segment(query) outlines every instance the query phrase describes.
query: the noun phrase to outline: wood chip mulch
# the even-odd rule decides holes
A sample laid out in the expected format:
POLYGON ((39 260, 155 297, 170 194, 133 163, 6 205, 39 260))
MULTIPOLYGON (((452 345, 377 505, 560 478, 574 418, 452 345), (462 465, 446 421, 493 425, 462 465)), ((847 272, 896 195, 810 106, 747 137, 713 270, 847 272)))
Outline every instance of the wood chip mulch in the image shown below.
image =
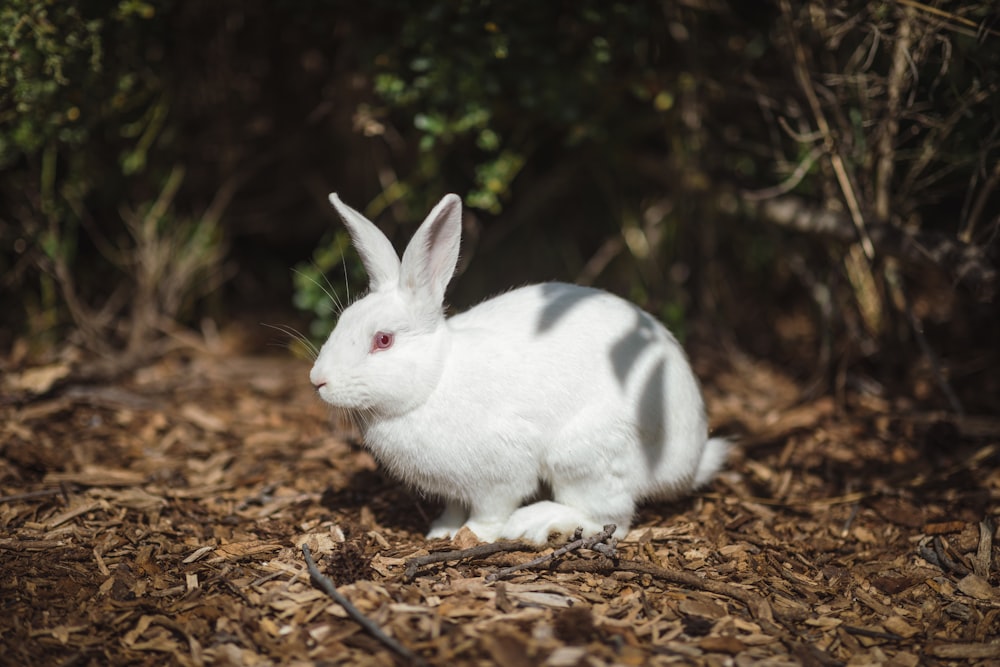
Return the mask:
MULTIPOLYGON (((1000 419, 990 416, 953 420, 917 411, 911 403, 855 392, 840 407, 827 397, 808 399, 799 385, 775 369, 733 353, 710 362, 696 355, 714 424, 740 441, 727 471, 704 492, 680 501, 643 506, 633 531, 613 549, 580 548, 491 582, 488 575, 553 551, 509 550, 406 567, 413 557, 474 546, 467 537, 428 543, 421 534, 440 507, 387 479, 313 394, 307 380, 308 362, 274 358, 197 355, 164 359, 113 386, 74 386, 36 400, 0 402, 0 662, 14 665, 387 665, 412 663, 368 632, 310 580, 301 546, 306 544, 319 569, 364 616, 418 659, 433 665, 844 665, 1000 664, 1000 535, 1000 419)), ((8 374, 5 386, 29 386, 32 378, 24 371, 8 374)))

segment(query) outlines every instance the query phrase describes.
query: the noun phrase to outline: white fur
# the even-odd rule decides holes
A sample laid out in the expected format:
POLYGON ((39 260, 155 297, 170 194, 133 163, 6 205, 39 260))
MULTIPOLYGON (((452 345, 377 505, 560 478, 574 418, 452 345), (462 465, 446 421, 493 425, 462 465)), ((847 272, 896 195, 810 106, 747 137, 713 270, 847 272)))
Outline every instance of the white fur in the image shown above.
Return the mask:
POLYGON ((345 222, 372 281, 370 293, 343 311, 339 323, 321 350, 309 377, 323 400, 358 414, 367 448, 394 475, 422 491, 446 499, 446 510, 432 525, 429 537, 449 536, 465 525, 482 540, 521 538, 543 544, 552 532, 567 534, 580 527, 590 534, 613 522, 619 537, 628 531, 638 500, 678 496, 708 482, 725 460, 726 442, 709 438, 700 390, 681 346, 662 324, 633 304, 600 290, 561 283, 536 284, 507 292, 447 320, 443 314, 443 292, 455 269, 461 233, 461 203, 456 195, 447 195, 423 222, 399 262, 388 240, 374 224, 333 196, 329 197, 345 222), (393 333, 395 341, 390 349, 372 350, 372 340, 377 332, 393 333), (543 488, 550 490, 552 498, 521 506, 543 488))

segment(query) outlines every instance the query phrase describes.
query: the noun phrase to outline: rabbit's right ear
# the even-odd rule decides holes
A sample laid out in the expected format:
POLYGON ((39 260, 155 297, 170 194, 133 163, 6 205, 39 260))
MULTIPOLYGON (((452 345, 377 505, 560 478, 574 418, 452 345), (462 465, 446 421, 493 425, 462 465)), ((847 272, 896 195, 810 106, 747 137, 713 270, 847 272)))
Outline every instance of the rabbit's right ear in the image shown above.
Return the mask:
POLYGON ((373 293, 384 287, 395 287, 399 282, 400 260, 388 238, 379 230, 377 226, 357 211, 343 203, 336 193, 330 193, 329 200, 342 218, 349 231, 353 244, 359 255, 369 277, 369 288, 373 293))
POLYGON ((462 201, 456 194, 447 194, 433 209, 418 229, 403 253, 401 269, 401 286, 415 296, 426 300, 427 305, 438 308, 443 302, 445 290, 455 270, 459 253, 462 222, 462 201))

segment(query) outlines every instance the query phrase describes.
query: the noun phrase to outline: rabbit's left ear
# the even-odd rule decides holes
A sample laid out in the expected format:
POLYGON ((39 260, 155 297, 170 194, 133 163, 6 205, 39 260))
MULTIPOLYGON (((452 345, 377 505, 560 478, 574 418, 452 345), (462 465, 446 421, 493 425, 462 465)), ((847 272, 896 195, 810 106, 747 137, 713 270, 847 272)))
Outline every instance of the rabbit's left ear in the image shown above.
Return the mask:
POLYGON ((400 283, 401 288, 418 296, 429 299, 435 305, 443 304, 445 289, 455 270, 459 254, 462 216, 461 200, 456 194, 447 194, 432 210, 410 241, 402 257, 400 283))
POLYGON ((355 248, 369 276, 370 290, 374 292, 386 287, 394 288, 398 281, 400 269, 400 261, 390 241, 379 229, 376 225, 359 212, 343 203, 336 193, 330 193, 329 200, 341 217, 347 227, 355 248))

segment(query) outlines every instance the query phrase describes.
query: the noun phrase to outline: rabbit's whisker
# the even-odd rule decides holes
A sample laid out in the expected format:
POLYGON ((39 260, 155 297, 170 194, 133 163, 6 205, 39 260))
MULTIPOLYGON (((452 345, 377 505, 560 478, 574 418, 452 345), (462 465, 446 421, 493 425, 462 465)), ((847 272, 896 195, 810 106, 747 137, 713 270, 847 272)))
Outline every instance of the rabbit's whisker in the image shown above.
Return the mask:
MULTIPOLYGON (((310 356, 314 360, 318 357, 319 351, 317 347, 303 334, 290 326, 284 325, 277 325, 266 323, 260 323, 264 326, 283 333, 291 339, 289 342, 293 341, 297 341, 303 345, 310 356)), ((289 346, 285 345, 286 349, 289 346)))
MULTIPOLYGON (((331 284, 329 289, 311 276, 298 269, 293 269, 293 272, 311 282, 325 294, 335 306, 338 313, 343 310, 343 307, 340 300, 336 295, 336 291, 331 284)), ((319 271, 319 269, 313 262, 313 266, 319 271)), ((321 273, 324 277, 325 280, 325 274, 321 273)))

